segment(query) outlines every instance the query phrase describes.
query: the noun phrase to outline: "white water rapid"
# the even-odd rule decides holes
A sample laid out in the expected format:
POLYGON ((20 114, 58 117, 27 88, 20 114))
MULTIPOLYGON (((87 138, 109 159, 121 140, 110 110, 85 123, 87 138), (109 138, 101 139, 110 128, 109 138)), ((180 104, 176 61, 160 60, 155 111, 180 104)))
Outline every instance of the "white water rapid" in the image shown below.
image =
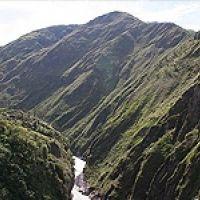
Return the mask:
POLYGON ((73 200, 90 200, 90 198, 89 197, 82 194, 81 191, 81 186, 82 188, 84 183, 83 180, 83 170, 85 166, 86 162, 80 159, 79 158, 74 156, 73 159, 74 157, 75 163, 75 182, 72 192, 73 200))

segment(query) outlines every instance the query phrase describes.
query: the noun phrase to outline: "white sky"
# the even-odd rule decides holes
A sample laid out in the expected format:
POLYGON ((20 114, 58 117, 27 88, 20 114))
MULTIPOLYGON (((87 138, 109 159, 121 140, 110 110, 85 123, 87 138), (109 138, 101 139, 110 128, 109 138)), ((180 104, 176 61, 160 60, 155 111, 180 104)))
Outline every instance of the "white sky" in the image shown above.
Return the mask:
POLYGON ((66 24, 76 24, 85 23, 98 16, 113 11, 120 11, 127 12, 144 21, 148 21, 173 22, 187 29, 200 30, 200 1, 198 0, 194 1, 186 0, 179 1, 173 0, 158 1, 154 0, 130 0, 106 1, 102 0, 96 1, 92 0, 72 1, 60 1, 56 0, 40 1, 12 1, 6 0, 4 1, 0 1, 0 45, 4 45, 24 34, 36 29, 53 25, 66 24))

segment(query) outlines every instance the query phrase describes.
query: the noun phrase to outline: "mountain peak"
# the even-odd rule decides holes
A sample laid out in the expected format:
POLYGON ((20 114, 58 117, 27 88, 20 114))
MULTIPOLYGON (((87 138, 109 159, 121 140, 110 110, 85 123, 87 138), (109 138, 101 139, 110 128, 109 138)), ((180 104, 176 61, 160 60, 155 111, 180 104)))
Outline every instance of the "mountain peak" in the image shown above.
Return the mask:
POLYGON ((126 20, 132 20, 140 22, 142 22, 142 21, 128 13, 124 12, 116 11, 112 11, 114 12, 110 12, 105 14, 98 17, 97 17, 89 22, 89 24, 97 24, 101 23, 99 24, 106 23, 111 23, 116 20, 121 20, 119 21, 126 20))

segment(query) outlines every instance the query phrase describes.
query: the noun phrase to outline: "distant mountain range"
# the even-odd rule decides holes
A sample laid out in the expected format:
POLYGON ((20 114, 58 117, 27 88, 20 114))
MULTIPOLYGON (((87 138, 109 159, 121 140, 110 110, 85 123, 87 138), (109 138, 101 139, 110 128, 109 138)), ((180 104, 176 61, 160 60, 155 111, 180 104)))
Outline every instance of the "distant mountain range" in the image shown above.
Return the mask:
POLYGON ((82 25, 55 26, 34 31, 0 48, 0 106, 12 109, 19 109, 36 115, 50 124, 69 140, 70 149, 74 154, 84 156, 87 161, 87 167, 85 173, 88 183, 109 199, 118 200, 125 200, 129 199, 138 200, 191 200, 200 195, 200 41, 199 32, 195 33, 184 29, 172 23, 146 23, 129 14, 121 12, 111 12, 82 25))

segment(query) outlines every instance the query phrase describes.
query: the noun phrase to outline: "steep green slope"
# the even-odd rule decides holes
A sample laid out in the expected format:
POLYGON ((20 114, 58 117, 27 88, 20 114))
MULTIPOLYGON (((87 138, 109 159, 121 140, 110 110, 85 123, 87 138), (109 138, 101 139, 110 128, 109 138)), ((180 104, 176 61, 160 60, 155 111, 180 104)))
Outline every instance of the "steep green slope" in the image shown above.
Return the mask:
MULTIPOLYGON (((113 92, 104 99, 99 104, 88 117, 84 119, 69 131, 74 141, 74 148, 82 149, 84 151, 90 147, 95 146, 94 151, 99 152, 99 156, 101 156, 101 152, 98 148, 98 141, 107 143, 110 143, 105 145, 107 148, 111 148, 116 141, 118 141, 122 133, 131 128, 130 135, 140 130, 143 126, 150 125, 158 120, 159 117, 163 116, 182 94, 184 92, 193 84, 199 75, 200 64, 199 63, 199 41, 189 39, 159 58, 153 63, 148 65, 145 70, 140 71, 141 65, 137 66, 134 66, 134 70, 131 77, 122 84, 121 82, 113 92)), ((105 153, 106 149, 103 147, 105 153)), ((95 152, 95 159, 97 155, 95 152)), ((68 131, 65 133, 69 134, 68 131)))
POLYGON ((65 139, 56 131, 37 119, 19 111, 10 110, 12 111, 1 111, 0 116, 0 195, 0 199, 4 200, 14 200, 31 199, 36 200, 53 199, 57 200, 58 199, 70 199, 74 176, 73 171, 73 160, 65 139))
POLYGON ((120 157, 120 162, 114 167, 114 161, 108 159, 104 166, 100 165, 101 176, 98 175, 99 179, 97 180, 90 178, 92 182, 97 181, 101 188, 104 188, 111 197, 111 199, 156 199, 193 199, 198 193, 200 189, 199 175, 200 165, 199 154, 200 136, 200 129, 199 125, 200 115, 200 85, 198 83, 187 91, 183 96, 157 124, 147 129, 143 129, 143 139, 141 134, 132 138, 131 143, 125 157, 120 157))
MULTIPOLYGON (((87 157, 89 162, 87 173, 88 178, 91 184, 97 187, 103 188, 103 191, 111 192, 115 186, 119 188, 114 196, 114 199, 123 199, 131 194, 131 189, 135 183, 137 176, 140 176, 140 168, 142 164, 142 158, 145 154, 144 152, 151 148, 156 141, 160 139, 161 135, 156 139, 154 138, 156 134, 161 134, 159 129, 154 128, 160 120, 183 94, 189 88, 198 83, 199 79, 200 64, 199 57, 199 49, 200 45, 199 41, 190 40, 181 45, 160 60, 159 63, 151 67, 151 72, 147 73, 141 84, 136 83, 130 87, 127 96, 127 88, 123 89, 121 94, 104 101, 101 108, 97 109, 96 114, 89 118, 75 130, 75 135, 82 134, 74 144, 77 149, 81 149, 87 157), (147 136, 149 129, 151 130, 148 140, 152 142, 145 144, 143 142, 147 136), (102 116, 104 119, 104 124, 97 125, 102 122, 102 116), (123 97, 123 103, 119 104, 120 101, 123 97)), ((156 171, 152 171, 151 165, 155 166, 159 168, 162 164, 160 158, 153 155, 148 155, 152 160, 148 162, 145 158, 147 165, 145 165, 147 172, 141 175, 143 184, 136 187, 136 195, 133 199, 145 199, 144 196, 137 196, 137 192, 143 195, 148 191, 150 185, 146 183, 152 179, 156 171), (149 179, 146 173, 150 173, 151 177, 149 179)), ((195 111, 200 106, 199 96, 198 95, 191 99, 197 103, 187 112, 191 112, 190 116, 191 120, 196 120, 197 127, 200 118, 199 111, 192 113, 192 109, 195 111)), ((172 117, 170 121, 178 126, 182 126, 181 122, 172 117)), ((163 140, 170 140, 165 134, 163 140)), ((172 142, 171 148, 177 147, 172 142)), ((163 148, 169 148, 167 143, 163 148)), ((157 199, 155 195, 150 199, 157 199)), ((200 132, 198 126, 196 132, 200 132)), ((171 152, 163 152, 167 155, 171 152)), ((190 101, 189 97, 185 102, 190 101)), ((197 86, 197 90, 199 93, 199 87, 197 86)), ((162 149, 157 150, 161 153, 162 149)), ((196 155, 198 158, 198 149, 196 155)), ((194 188, 198 189, 198 185, 194 188)))
MULTIPOLYGON (((174 39, 177 43, 186 38, 188 34, 178 27, 173 25, 151 24, 147 25, 129 17, 122 15, 119 22, 117 16, 115 21, 107 25, 107 21, 101 24, 103 33, 95 37, 94 45, 88 53, 84 56, 69 69, 65 71, 63 75, 66 83, 52 94, 51 96, 41 103, 36 106, 36 110, 42 115, 52 122, 54 126, 64 130, 71 128, 73 129, 77 122, 85 118, 103 98, 108 95, 117 87, 130 77, 129 72, 137 66, 141 68, 137 72, 142 71, 148 63, 153 62, 157 59, 156 56, 161 55, 166 50, 172 48, 174 45, 174 39), (112 33, 108 42, 104 37, 104 34, 110 34, 111 30, 116 34, 115 26, 119 26, 121 33, 117 33, 117 37, 112 33), (149 36, 152 28, 157 26, 161 28, 158 32, 161 38, 157 39, 157 34, 149 36), (174 38, 169 42, 163 43, 164 37, 166 41, 169 33, 171 36, 171 32, 178 32, 178 37, 174 35, 174 38), (135 35, 137 32, 145 31, 140 35, 135 35), (164 29, 169 29, 167 33, 163 33, 164 29), (99 46, 98 41, 100 37, 102 41, 99 46), (122 28, 126 25, 129 27, 122 28)), ((88 38, 87 43, 90 41, 88 38)), ((86 26, 91 26, 90 24, 86 26)))

